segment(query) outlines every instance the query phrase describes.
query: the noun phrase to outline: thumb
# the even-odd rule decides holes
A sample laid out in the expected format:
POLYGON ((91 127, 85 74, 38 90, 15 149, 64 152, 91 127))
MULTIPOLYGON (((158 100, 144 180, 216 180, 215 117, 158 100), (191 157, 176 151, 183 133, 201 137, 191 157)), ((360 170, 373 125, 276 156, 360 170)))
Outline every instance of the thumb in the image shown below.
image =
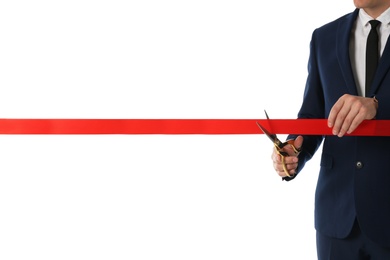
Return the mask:
POLYGON ((301 136, 301 135, 297 137, 294 141, 294 145, 298 150, 301 149, 304 139, 303 136, 301 136))

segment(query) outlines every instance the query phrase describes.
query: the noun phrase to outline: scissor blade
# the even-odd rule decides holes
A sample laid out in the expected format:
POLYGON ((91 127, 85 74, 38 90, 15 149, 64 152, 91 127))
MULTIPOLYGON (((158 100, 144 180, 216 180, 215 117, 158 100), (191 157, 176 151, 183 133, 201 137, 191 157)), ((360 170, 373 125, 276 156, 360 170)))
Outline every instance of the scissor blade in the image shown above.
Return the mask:
POLYGON ((265 109, 264 111, 267 119, 269 120, 269 117, 265 109))
POLYGON ((278 140, 275 134, 272 134, 258 123, 257 121, 256 123, 258 126, 269 139, 274 143, 278 140))

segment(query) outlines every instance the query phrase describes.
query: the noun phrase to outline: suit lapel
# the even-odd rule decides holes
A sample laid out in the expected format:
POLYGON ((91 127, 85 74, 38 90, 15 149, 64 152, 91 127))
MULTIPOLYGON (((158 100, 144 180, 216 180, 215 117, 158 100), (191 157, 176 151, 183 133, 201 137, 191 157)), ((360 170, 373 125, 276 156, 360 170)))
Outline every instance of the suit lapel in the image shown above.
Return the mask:
POLYGON ((357 8, 352 14, 345 16, 344 20, 341 20, 338 27, 337 36, 337 55, 340 66, 344 79, 346 83, 346 86, 350 94, 354 95, 358 95, 355 80, 354 78, 350 60, 349 49, 351 31, 359 11, 357 8))
POLYGON ((373 80, 372 87, 370 91, 369 96, 375 96, 378 90, 383 79, 386 75, 389 70, 390 66, 390 46, 389 39, 388 39, 384 50, 379 62, 377 70, 373 80))

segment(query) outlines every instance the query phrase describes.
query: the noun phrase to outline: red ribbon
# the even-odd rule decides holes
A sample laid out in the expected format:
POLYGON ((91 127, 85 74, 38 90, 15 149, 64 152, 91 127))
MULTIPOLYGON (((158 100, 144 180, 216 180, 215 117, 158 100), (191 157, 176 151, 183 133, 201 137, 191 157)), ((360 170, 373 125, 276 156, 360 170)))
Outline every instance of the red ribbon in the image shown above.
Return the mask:
MULTIPOLYGON (((263 134, 256 124, 258 122, 272 133, 281 134, 325 135, 332 135, 331 129, 327 125, 327 119, 274 119, 270 120, 262 119, 0 119, 0 134, 263 134)), ((361 136, 390 136, 390 120, 366 120, 350 135, 361 136)))

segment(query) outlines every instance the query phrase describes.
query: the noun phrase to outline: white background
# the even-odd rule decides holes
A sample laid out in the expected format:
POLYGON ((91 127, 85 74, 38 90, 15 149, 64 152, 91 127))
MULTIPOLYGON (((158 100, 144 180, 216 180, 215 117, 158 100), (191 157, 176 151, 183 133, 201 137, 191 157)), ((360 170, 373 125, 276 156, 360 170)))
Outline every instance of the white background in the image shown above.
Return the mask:
MULTIPOLYGON (((264 135, 72 135, 4 136, 0 137, 0 259, 276 259, 315 259, 314 194, 319 165, 319 152, 293 182, 284 182, 274 173, 270 158, 272 145, 264 135)), ((263 109, 267 110, 271 118, 295 118, 303 95, 311 34, 315 28, 354 10, 353 1, 323 1, 252 1, 200 0, 98 1, 77 0, 71 1, 0 1, 0 118, 264 118, 263 109)))

